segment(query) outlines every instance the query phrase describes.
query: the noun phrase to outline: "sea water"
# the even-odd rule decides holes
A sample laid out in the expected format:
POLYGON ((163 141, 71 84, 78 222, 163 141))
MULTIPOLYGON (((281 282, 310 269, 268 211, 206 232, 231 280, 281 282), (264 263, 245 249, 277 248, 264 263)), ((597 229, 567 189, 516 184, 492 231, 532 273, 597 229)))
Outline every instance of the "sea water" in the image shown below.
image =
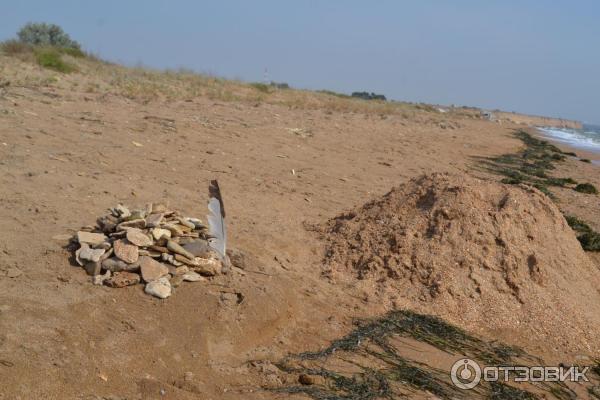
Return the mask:
POLYGON ((584 124, 582 129, 569 129, 549 127, 538 127, 539 130, 551 139, 574 147, 600 154, 600 126, 594 125, 584 124))

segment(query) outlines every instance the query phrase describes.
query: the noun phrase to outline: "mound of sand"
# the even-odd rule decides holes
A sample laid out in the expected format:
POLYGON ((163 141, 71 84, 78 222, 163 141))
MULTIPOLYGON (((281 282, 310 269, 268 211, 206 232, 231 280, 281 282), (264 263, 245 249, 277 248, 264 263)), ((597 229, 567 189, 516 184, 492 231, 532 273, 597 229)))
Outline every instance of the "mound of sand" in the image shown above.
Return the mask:
POLYGON ((418 178, 359 208, 329 221, 324 229, 327 246, 326 256, 327 274, 337 281, 344 281, 361 288, 368 298, 375 298, 391 307, 408 307, 438 315, 473 331, 504 336, 523 335, 533 342, 540 341, 563 351, 597 352, 600 344, 600 272, 585 253, 561 213, 551 200, 535 189, 501 184, 445 174, 433 174, 418 178))

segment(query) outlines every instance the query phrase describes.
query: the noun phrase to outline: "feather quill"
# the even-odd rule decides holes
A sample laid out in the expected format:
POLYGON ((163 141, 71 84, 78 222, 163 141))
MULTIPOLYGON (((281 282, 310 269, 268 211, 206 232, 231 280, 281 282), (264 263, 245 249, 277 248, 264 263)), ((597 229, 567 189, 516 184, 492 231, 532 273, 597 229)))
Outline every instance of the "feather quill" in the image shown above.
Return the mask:
POLYGON ((209 213, 207 217, 211 239, 209 239, 209 244, 221 257, 224 261, 226 258, 226 236, 225 211, 220 189, 217 180, 211 180, 209 187, 209 198, 208 207, 209 213))

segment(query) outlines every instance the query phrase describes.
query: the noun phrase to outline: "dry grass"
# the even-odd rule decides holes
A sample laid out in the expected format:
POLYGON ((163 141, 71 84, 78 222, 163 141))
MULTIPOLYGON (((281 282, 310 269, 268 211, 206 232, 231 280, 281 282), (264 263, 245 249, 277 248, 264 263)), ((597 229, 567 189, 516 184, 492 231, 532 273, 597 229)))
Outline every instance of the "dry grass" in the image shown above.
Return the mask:
MULTIPOLYGON (((441 121, 446 116, 430 105, 387 101, 368 101, 327 91, 313 91, 293 89, 280 89, 268 85, 229 80, 183 70, 171 71, 161 71, 148 68, 129 68, 106 62, 91 54, 77 55, 61 53, 62 59, 76 70, 73 78, 64 77, 59 84, 79 85, 88 93, 109 93, 123 96, 142 103, 170 100, 188 100, 197 97, 206 97, 216 101, 258 103, 282 105, 295 109, 321 110, 329 112, 357 113, 384 116, 395 115, 405 119, 421 115, 432 121, 441 121)), ((21 66, 16 66, 11 80, 24 86, 32 86, 57 84, 47 72, 30 68, 23 68, 30 73, 24 76, 21 66)), ((33 52, 23 49, 20 44, 6 43, 0 51, 5 57, 0 56, 0 66, 7 63, 21 62, 25 64, 35 63, 35 58, 28 55, 33 52)), ((459 114, 464 117, 468 115, 461 109, 455 109, 449 114, 459 114)))

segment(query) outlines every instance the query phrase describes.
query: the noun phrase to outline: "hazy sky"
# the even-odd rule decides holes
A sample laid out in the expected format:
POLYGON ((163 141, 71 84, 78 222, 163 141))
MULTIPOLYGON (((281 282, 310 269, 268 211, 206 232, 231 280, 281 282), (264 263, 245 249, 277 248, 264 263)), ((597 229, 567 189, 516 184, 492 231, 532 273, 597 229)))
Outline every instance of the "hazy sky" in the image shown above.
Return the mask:
POLYGON ((131 65, 139 64, 161 68, 184 67, 221 76, 254 81, 261 81, 266 67, 270 78, 300 88, 335 90, 346 93, 365 90, 384 94, 392 99, 445 104, 468 105, 572 118, 600 123, 600 0, 501 0, 327 1, 177 1, 142 0, 65 1, 4 0, 0 12, 0 39, 9 38, 27 21, 56 22, 88 50, 108 59, 131 65))

